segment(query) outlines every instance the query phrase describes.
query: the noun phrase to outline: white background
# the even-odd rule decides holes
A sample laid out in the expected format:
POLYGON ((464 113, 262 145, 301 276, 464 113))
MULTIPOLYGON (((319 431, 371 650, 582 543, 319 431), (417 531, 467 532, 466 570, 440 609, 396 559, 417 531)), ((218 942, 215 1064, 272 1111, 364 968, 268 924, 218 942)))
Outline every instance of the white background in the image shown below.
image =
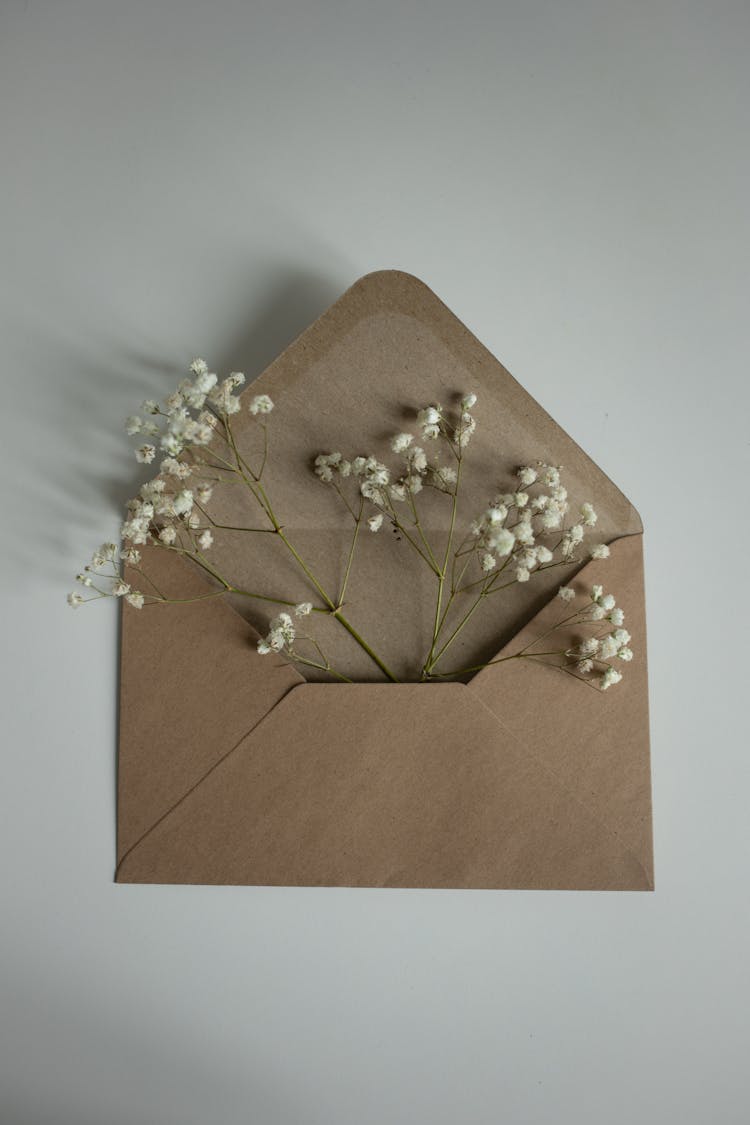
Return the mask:
POLYGON ((750 9, 745 1, 462 0, 251 0, 5 0, 0 4, 2 461, 3 519, 0 1115, 3 1125, 412 1125, 592 1125, 741 1123, 748 1121, 748 510, 748 144, 750 9), (167 392, 192 354, 255 374, 359 275, 384 266, 406 269, 426 281, 629 494, 646 523, 657 889, 656 894, 420 892, 114 886, 116 615, 109 602, 72 613, 64 603, 73 576, 99 541, 117 536, 119 503, 132 493, 135 470, 120 421, 146 396, 167 392))

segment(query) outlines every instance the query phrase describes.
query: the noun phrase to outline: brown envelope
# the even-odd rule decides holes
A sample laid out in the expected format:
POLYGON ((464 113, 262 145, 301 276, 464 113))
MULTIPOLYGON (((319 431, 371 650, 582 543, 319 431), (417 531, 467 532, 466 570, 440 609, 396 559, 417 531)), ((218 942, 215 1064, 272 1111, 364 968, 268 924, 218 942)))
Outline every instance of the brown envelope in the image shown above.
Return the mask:
MULTIPOLYGON (((310 474, 310 459, 320 451, 383 454, 387 435, 409 426, 415 408, 473 390, 478 429, 469 447, 460 516, 467 524, 497 491, 506 491, 518 464, 542 460, 561 465, 573 503, 590 500, 600 514, 595 536, 611 545, 610 559, 554 569, 508 591, 458 639, 441 669, 468 668, 520 647, 561 617, 556 587, 567 581, 584 597, 595 582, 617 595, 636 654, 619 685, 603 694, 551 667, 521 660, 488 667, 462 682, 389 684, 336 622, 317 614, 314 631, 334 664, 345 665, 357 684, 313 682, 277 656, 258 656, 254 644, 269 619, 266 602, 221 598, 123 611, 118 789, 118 882, 481 888, 653 889, 642 525, 630 502, 422 282, 396 270, 362 277, 251 385, 274 399, 267 487, 286 533, 326 587, 336 589, 343 572, 351 525, 334 495, 310 474)), ((382 531, 361 543, 346 597, 346 615, 399 676, 409 676, 430 644, 435 578, 407 545, 382 531)), ((310 587, 276 537, 229 532, 211 548, 216 567, 247 590, 297 601, 311 597, 310 587)), ((192 565, 156 548, 146 548, 146 567, 159 588, 174 598, 196 598, 212 589, 192 565)), ((229 490, 212 511, 217 522, 253 524, 247 497, 229 490)), ((426 497, 425 524, 438 543, 446 517, 438 494, 426 497)), ((246 410, 236 416, 240 444, 250 451, 257 432, 246 410)))

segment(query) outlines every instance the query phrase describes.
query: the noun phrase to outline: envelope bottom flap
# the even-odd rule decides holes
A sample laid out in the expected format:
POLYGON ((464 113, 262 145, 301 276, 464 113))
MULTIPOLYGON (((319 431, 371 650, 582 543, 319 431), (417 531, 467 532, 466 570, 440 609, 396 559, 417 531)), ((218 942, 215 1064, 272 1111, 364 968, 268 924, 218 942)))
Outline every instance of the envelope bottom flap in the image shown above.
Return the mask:
POLYGON ((649 875, 624 845, 461 685, 305 685, 297 686, 124 857, 116 874, 120 882, 481 888, 648 889, 649 875))

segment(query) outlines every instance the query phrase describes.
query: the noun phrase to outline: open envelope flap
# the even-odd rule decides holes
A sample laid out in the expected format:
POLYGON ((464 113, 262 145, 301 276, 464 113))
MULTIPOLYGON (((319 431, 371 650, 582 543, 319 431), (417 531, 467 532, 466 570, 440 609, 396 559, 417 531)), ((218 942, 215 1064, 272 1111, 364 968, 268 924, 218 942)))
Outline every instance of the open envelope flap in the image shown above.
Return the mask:
MULTIPOLYGON (((292 666, 275 656, 259 657, 255 647, 258 636, 249 624, 219 598, 210 597, 211 589, 193 568, 174 554, 151 547, 142 547, 143 566, 157 587, 171 598, 189 600, 171 605, 147 604, 141 611, 122 607, 120 717, 118 765, 118 861, 195 784, 258 723, 288 690, 304 681, 292 666)), ((143 581, 133 570, 128 575, 134 586, 143 581)))
MULTIPOLYGON (((477 428, 464 459, 457 525, 462 536, 495 495, 512 488, 519 465, 541 460, 561 466, 573 507, 590 500, 599 514, 595 536, 605 542, 643 530, 637 511, 616 485, 505 369, 423 282, 400 271, 383 271, 362 277, 243 392, 243 407, 232 422, 238 444, 254 465, 261 449, 260 430, 244 404, 258 392, 269 394, 277 407, 268 418, 269 455, 264 471, 264 485, 289 538, 333 598, 340 586, 351 538, 351 518, 334 490, 321 484, 310 469, 319 452, 340 451, 346 456, 375 453, 394 469, 398 462, 388 450, 388 438, 401 430, 416 431, 416 410, 436 400, 452 411, 462 392, 477 393, 477 428)), ((359 543, 346 594, 347 617, 401 680, 415 680, 430 644, 435 611, 435 578, 407 543, 385 529, 359 543)), ((316 596, 300 567, 273 535, 226 534, 216 536, 210 557, 215 568, 242 588, 299 602, 316 596)), ((465 665, 487 660, 577 567, 574 563, 513 588, 513 597, 496 597, 461 635, 453 650, 465 665)), ((331 617, 315 621, 315 636, 331 663, 359 682, 383 679, 378 669, 331 617)), ((226 525, 256 526, 261 511, 241 485, 217 488, 211 502, 213 518, 226 525)), ((447 497, 425 488, 419 497, 421 518, 439 558, 449 521, 447 497)), ((264 603, 245 600, 235 606, 263 633, 270 615, 264 603)), ((425 443, 430 456, 447 456, 436 441, 425 443)), ((316 679, 315 671, 307 668, 305 679, 316 679)))
MULTIPOLYGON (((612 542, 610 559, 589 562, 569 583, 576 591, 576 601, 566 605, 555 598, 496 656, 500 658, 519 651, 577 608, 590 602, 590 589, 595 584, 614 594, 625 615, 625 625, 632 637, 633 660, 623 667, 623 681, 603 694, 558 669, 527 658, 488 666, 473 678, 467 688, 491 710, 534 758, 543 763, 569 792, 573 793, 623 842, 641 866, 648 887, 653 887, 653 870, 646 637, 642 535, 634 535, 612 542)), ((528 652, 549 650, 576 643, 593 632, 590 628, 556 632, 553 644, 533 645, 528 652)), ((602 632, 613 628, 604 621, 602 632)))
POLYGON ((620 840, 572 794, 461 683, 438 685, 380 685, 305 684, 290 691, 238 745, 124 857, 118 872, 119 882, 480 888, 643 889, 648 885, 643 870, 620 840))

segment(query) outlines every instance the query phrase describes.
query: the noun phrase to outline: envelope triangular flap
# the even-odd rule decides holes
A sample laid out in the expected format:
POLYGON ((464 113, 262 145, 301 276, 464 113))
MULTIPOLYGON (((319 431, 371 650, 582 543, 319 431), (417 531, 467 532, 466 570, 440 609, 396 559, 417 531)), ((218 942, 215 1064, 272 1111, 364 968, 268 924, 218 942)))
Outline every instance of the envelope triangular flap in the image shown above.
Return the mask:
MULTIPOLYGON (((491 664, 473 677, 466 689, 484 704, 524 746, 527 753, 545 766, 568 792, 573 793, 622 841, 642 869, 645 887, 653 887, 653 866, 648 695, 642 535, 634 535, 613 542, 609 559, 588 562, 571 581, 577 599, 568 605, 554 598, 496 656, 497 661, 526 649, 528 657, 491 664), (546 658, 532 659, 533 654, 573 646, 592 633, 591 628, 572 627, 556 631, 542 643, 534 642, 574 610, 589 605, 592 585, 602 585, 606 591, 615 593, 631 636, 632 662, 620 665, 624 672, 622 682, 604 693, 549 664, 546 658)), ((612 628, 605 620, 600 633, 612 628)))
MULTIPOLYGON (((176 555, 144 546, 141 566, 162 593, 185 602, 165 606, 152 603, 137 611, 124 604, 121 625, 120 723, 118 763, 118 861, 246 735, 290 689, 304 682, 293 667, 276 656, 260 657, 255 649, 258 633, 221 599, 211 597, 211 589, 194 568, 176 555)), ((128 575, 134 586, 143 585, 142 576, 132 571, 128 575)))
MULTIPOLYGON (((388 436, 405 428, 415 432, 415 411, 431 401, 454 407, 458 395, 470 390, 477 394, 477 429, 466 455, 457 522, 462 534, 498 491, 511 489, 518 464, 542 460, 561 465, 573 505, 589 499, 599 512, 597 536, 606 541, 642 530, 638 514, 621 492, 424 283, 400 271, 384 271, 364 276, 269 366, 244 394, 269 393, 277 407, 268 420, 269 456, 264 480, 278 516, 292 540, 326 587, 335 589, 342 578, 351 532, 351 519, 335 493, 311 474, 312 460, 318 452, 337 450, 348 456, 370 453, 395 464, 388 448, 388 436)), ((347 592, 348 616, 401 679, 414 679, 429 644, 434 613, 435 585, 421 558, 387 530, 360 545, 347 592)), ((240 535, 228 535, 214 544, 213 557, 222 573, 234 575, 243 587, 300 601, 310 596, 310 585, 296 564, 271 536, 256 536, 251 549, 240 535)), ((492 610, 476 617, 453 651, 465 663, 487 658, 539 607, 574 567, 558 569, 493 600, 492 610)), ((317 636, 333 663, 344 664, 354 680, 378 680, 378 670, 333 621, 317 621, 317 636)), ((259 513, 242 489, 215 493, 215 518, 224 523, 253 522, 259 513)), ((439 551, 448 522, 446 497, 426 489, 420 496, 422 518, 439 551)), ((243 409, 233 423, 243 450, 251 456, 259 441, 257 422, 243 409)), ((261 630, 269 617, 262 605, 245 602, 235 607, 261 630)))

